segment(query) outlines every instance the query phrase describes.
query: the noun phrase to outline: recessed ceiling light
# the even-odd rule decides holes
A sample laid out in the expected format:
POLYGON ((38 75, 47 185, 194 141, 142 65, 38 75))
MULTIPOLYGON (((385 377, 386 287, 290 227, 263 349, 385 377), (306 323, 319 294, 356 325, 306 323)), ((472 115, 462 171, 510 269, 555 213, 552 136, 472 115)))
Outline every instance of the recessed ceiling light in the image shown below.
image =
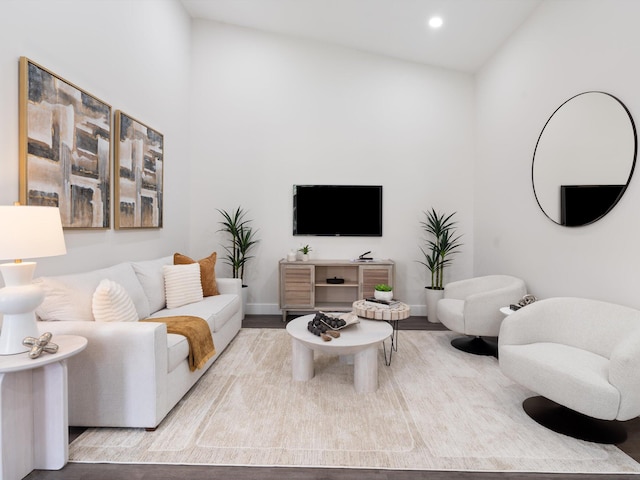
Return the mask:
POLYGON ((440 28, 443 24, 443 20, 442 18, 438 16, 434 16, 429 19, 428 24, 430 27, 435 29, 440 28))

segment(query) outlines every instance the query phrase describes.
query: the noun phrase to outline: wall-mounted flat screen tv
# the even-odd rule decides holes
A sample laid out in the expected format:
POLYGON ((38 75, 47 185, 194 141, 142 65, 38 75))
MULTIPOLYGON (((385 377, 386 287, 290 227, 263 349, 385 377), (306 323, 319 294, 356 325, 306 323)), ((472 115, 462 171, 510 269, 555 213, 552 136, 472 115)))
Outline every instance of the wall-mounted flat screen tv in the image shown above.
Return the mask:
POLYGON ((568 226, 581 226, 591 223, 605 215, 618 201, 627 185, 561 185, 561 224, 568 226))
POLYGON ((382 186, 362 185, 294 185, 293 192, 293 235, 340 236, 382 236, 382 186))

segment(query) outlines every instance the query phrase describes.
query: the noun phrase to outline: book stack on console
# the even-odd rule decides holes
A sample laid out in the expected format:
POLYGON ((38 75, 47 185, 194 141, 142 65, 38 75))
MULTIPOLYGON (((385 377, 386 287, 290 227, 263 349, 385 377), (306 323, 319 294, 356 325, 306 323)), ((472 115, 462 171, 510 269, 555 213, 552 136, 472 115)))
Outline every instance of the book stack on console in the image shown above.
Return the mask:
POLYGON ((365 300, 365 305, 372 307, 385 308, 391 308, 396 306, 400 304, 400 302, 396 300, 387 301, 378 299, 374 297, 366 297, 365 300))

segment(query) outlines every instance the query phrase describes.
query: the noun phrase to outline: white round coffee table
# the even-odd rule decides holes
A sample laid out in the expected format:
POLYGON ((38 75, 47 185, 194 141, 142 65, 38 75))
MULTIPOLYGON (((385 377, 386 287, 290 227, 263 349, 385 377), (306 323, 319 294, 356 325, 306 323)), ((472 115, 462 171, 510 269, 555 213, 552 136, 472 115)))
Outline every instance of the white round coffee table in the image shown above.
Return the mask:
POLYGON ((357 323, 340 330, 340 337, 327 342, 307 330, 307 323, 314 318, 315 314, 309 314, 295 319, 288 323, 286 329, 292 339, 292 371, 293 379, 297 381, 307 381, 314 377, 314 350, 334 355, 345 356, 353 355, 354 373, 354 386, 357 393, 367 393, 375 391, 378 386, 378 345, 393 334, 392 326, 385 322, 380 322, 362 319, 357 323))

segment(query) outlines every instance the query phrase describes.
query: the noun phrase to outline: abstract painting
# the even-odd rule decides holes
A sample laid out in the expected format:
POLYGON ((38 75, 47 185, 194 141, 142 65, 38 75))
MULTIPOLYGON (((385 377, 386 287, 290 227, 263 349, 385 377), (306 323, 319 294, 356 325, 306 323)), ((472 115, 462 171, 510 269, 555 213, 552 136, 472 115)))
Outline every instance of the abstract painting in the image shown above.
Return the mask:
POLYGON ((20 135, 20 203, 25 205, 59 206, 63 228, 110 228, 110 204, 111 106, 93 96, 25 57, 20 57, 20 91, 19 95, 20 135))
POLYGON ((116 177, 115 190, 115 225, 116 229, 139 228, 161 228, 163 220, 163 167, 164 143, 162 134, 118 110, 116 111, 115 128, 117 139, 115 145, 115 173, 116 177))

